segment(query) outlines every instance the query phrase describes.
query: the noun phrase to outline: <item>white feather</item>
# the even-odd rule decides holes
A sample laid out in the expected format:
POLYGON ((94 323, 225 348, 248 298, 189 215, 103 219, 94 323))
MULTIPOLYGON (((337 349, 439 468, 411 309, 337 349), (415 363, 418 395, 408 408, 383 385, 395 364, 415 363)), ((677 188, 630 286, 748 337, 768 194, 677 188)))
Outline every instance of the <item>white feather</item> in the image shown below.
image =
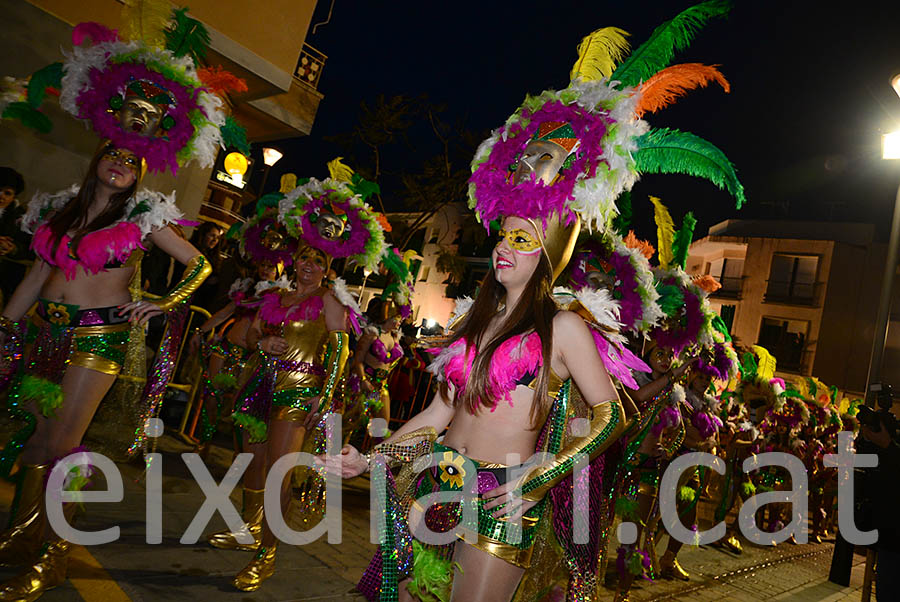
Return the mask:
POLYGON ((347 290, 345 281, 341 278, 336 278, 332 288, 332 292, 340 303, 354 312, 358 315, 362 313, 357 301, 349 291, 347 290))
POLYGON ((284 274, 274 281, 261 281, 257 282, 254 288, 254 294, 258 297, 268 290, 277 289, 288 291, 293 291, 295 287, 294 282, 288 278, 286 274, 284 274))
POLYGON ((674 383, 671 390, 670 397, 670 401, 674 404, 681 403, 686 400, 686 392, 683 386, 678 383, 674 383))
POLYGON ((232 284, 229 289, 228 296, 230 297, 239 292, 246 293, 250 288, 253 283, 253 278, 237 278, 232 284))
POLYGON ((456 345, 451 347, 445 347, 434 359, 428 366, 428 371, 435 375, 438 381, 443 382, 445 379, 444 374, 446 366, 452 358, 463 353, 465 349, 465 345, 456 345))
POLYGON ((620 313, 620 306, 618 301, 612 298, 610 291, 604 288, 594 290, 590 288, 584 288, 574 293, 577 299, 591 314, 595 322, 605 330, 619 331, 622 327, 619 317, 620 313))
POLYGON ((445 330, 445 334, 449 334, 451 325, 468 313, 474 301, 471 297, 467 296, 466 297, 458 298, 456 300, 454 309, 449 318, 445 330))
POLYGON ((175 203, 175 191, 168 195, 158 191, 144 190, 139 190, 126 205, 126 216, 141 202, 147 202, 151 210, 138 214, 133 222, 141 229, 143 237, 172 223, 176 223, 185 217, 175 203))
POLYGON ((80 185, 74 184, 68 188, 54 193, 37 192, 33 195, 32 199, 27 206, 26 211, 21 219, 21 228, 25 233, 33 234, 36 227, 42 221, 41 214, 44 209, 54 210, 58 210, 75 197, 80 189, 80 185))

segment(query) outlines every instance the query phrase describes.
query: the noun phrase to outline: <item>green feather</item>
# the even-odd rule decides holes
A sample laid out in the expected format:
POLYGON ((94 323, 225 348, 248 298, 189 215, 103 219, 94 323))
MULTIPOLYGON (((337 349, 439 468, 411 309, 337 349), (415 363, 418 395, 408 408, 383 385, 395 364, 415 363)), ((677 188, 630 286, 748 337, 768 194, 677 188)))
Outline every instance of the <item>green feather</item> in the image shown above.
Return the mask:
POLYGON ((692 488, 688 486, 683 486, 678 489, 677 495, 677 499, 679 503, 684 504, 689 504, 694 502, 697 492, 692 488))
POLYGON ((258 199, 256 207, 257 215, 262 215, 268 208, 277 207, 280 201, 284 198, 284 194, 280 192, 273 192, 262 196, 258 199))
POLYGON ((233 417, 234 423, 247 431, 250 443, 261 443, 267 441, 267 424, 259 419, 249 415, 238 412, 234 412, 233 417))
POLYGON ((380 194, 380 188, 378 184, 364 179, 358 173, 354 173, 349 187, 354 193, 359 195, 364 201, 374 194, 380 194))
POLYGON ((728 328, 724 321, 720 315, 715 315, 711 321, 711 325, 715 330, 724 335, 726 342, 731 342, 732 338, 729 333, 728 328))
POLYGON ((226 233, 225 238, 230 240, 238 236, 244 223, 237 222, 232 225, 226 233))
POLYGON ((25 102, 13 102, 7 106, 0 116, 1 118, 17 120, 25 126, 36 130, 41 133, 49 133, 52 129, 52 123, 48 117, 25 102))
POLYGON ((740 370, 743 380, 753 380, 756 378, 758 371, 758 363, 754 354, 750 352, 745 352, 741 360, 740 370))
POLYGON ((42 103, 45 97, 47 87, 60 88, 62 84, 63 70, 63 66, 61 62, 56 62, 35 72, 31 77, 28 84, 27 95, 27 102, 33 108, 37 109, 42 103))
POLYGON ((63 394, 61 385, 33 375, 26 374, 22 379, 19 391, 20 397, 24 400, 30 399, 35 401, 43 416, 50 417, 54 415, 56 410, 63 405, 63 394))
POLYGON ((658 285, 656 288, 660 296, 658 302, 660 308, 666 315, 670 317, 678 312, 684 306, 684 297, 682 291, 677 287, 673 285, 658 285))
POLYGON ((620 196, 616 203, 619 210, 619 215, 613 221, 613 229, 623 238, 628 235, 633 216, 630 191, 625 191, 620 196))
POLYGON ((709 0, 685 10, 672 19, 662 24, 656 28, 646 42, 633 51, 629 57, 619 65, 610 78, 611 81, 620 81, 625 86, 636 86, 669 65, 676 51, 682 51, 688 47, 696 34, 712 18, 727 16, 732 3, 722 0, 709 0))
POLYGON ((692 213, 688 212, 683 219, 682 226, 675 234, 673 244, 673 254, 674 262, 683 269, 685 268, 690 245, 692 243, 694 230, 697 222, 692 213))
POLYGON ((209 33, 203 24, 187 15, 187 7, 173 10, 174 28, 165 31, 166 43, 166 48, 171 51, 177 57, 191 55, 196 63, 204 58, 210 41, 209 33))
POLYGON ((442 557, 431 548, 427 548, 417 541, 412 540, 414 562, 413 567, 413 578, 406 586, 409 592, 423 602, 449 602, 453 578, 454 564, 451 559, 442 557))
POLYGON ((230 390, 236 388, 237 384, 237 380, 233 375, 225 373, 218 373, 210 381, 213 387, 218 390, 230 390))
POLYGON ((408 267, 396 253, 389 249, 384 254, 382 258, 382 262, 385 267, 389 271, 400 280, 405 281, 408 279, 409 275, 408 267))
POLYGON ((752 481, 746 481, 741 484, 741 490, 740 495, 742 500, 746 500, 752 497, 756 494, 756 488, 752 481))
POLYGON ((242 126, 231 116, 227 116, 224 124, 220 129, 222 137, 222 142, 225 148, 234 148, 244 155, 249 156, 251 152, 250 145, 247 140, 246 129, 242 126))
POLYGON ((615 513, 623 519, 632 521, 638 520, 639 504, 636 500, 629 499, 627 496, 621 495, 617 497, 615 504, 615 513))
POLYGON ((705 178, 720 188, 728 191, 735 199, 738 210, 746 201, 743 187, 738 179, 734 167, 721 150, 705 140, 693 134, 665 128, 652 129, 637 140, 639 149, 634 153, 637 171, 644 173, 680 173, 705 178))

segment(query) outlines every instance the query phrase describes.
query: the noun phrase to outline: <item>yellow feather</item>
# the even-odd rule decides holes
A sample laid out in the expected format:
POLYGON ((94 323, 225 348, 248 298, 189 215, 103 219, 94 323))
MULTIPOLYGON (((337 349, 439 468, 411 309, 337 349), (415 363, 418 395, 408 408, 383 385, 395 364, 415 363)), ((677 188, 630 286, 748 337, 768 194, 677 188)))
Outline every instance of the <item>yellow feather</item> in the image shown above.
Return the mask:
POLYGON ((667 270, 673 262, 674 258, 672 246, 674 237, 674 223, 668 210, 658 197, 650 196, 650 199, 654 206, 654 216, 657 227, 658 245, 658 256, 660 267, 667 270))
POLYGON ((765 348, 757 345, 753 345, 752 349, 757 356, 758 360, 758 364, 757 377, 765 381, 768 381, 774 378, 777 364, 776 358, 769 353, 765 348))
POLYGON ((337 157, 337 158, 327 163, 331 179, 341 182, 351 182, 354 171, 350 167, 342 163, 343 157, 337 157))
POLYGON ((292 190, 297 187, 297 178, 296 174, 290 173, 286 173, 281 177, 280 182, 280 186, 279 191, 284 194, 286 194, 292 190))
POLYGON ((164 48, 166 42, 164 33, 170 22, 172 10, 172 4, 166 0, 125 0, 122 10, 122 26, 119 30, 121 37, 127 41, 143 41, 151 47, 164 48))
POLYGON ((624 57, 629 49, 629 45, 625 37, 631 35, 619 28, 613 27, 606 27, 590 34, 583 39, 578 48, 578 58, 571 71, 570 78, 573 82, 577 77, 588 82, 608 77, 613 73, 616 67, 616 63, 624 57))

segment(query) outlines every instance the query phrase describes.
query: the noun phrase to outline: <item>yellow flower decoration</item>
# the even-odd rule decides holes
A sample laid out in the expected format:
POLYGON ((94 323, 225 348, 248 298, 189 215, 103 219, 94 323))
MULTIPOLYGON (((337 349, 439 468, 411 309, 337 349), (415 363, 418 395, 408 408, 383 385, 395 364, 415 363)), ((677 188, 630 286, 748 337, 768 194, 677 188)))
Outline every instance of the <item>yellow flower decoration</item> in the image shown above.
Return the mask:
POLYGON ((464 467, 464 460, 463 456, 455 454, 451 451, 446 451, 443 455, 443 460, 439 462, 439 468, 441 469, 440 480, 449 484, 456 489, 462 489, 466 473, 464 467))
POLYGON ((53 303, 48 303, 48 311, 50 322, 59 325, 67 325, 71 322, 71 317, 66 306, 53 303))

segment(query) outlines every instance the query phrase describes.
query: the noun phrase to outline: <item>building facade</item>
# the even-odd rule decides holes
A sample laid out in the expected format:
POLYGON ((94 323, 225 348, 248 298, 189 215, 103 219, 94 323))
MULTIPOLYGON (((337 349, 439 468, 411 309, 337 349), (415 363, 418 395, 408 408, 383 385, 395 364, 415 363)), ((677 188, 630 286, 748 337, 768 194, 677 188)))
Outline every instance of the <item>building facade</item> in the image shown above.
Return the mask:
MULTIPOLYGON (((778 374, 785 376, 815 376, 827 383, 852 392, 863 392, 866 383, 879 290, 886 252, 885 245, 876 241, 874 226, 866 224, 774 221, 729 220, 711 227, 708 235, 692 244, 686 268, 693 275, 710 274, 720 281, 722 288, 710 297, 711 304, 722 316, 740 345, 763 345, 778 359, 778 374)), ((900 375, 900 305, 895 285, 895 300, 884 370, 888 382, 900 375)))

